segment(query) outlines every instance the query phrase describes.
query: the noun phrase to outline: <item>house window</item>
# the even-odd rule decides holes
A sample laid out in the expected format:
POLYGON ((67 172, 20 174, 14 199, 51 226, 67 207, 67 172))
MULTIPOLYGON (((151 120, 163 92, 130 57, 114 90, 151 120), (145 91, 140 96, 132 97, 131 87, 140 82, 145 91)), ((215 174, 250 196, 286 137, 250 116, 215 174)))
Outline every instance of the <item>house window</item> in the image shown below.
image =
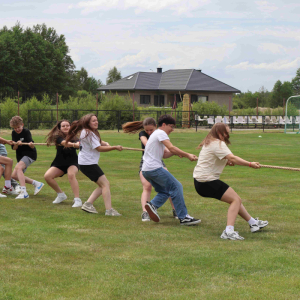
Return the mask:
POLYGON ((150 104, 151 102, 151 100, 150 95, 140 95, 140 104, 150 104))
POLYGON ((208 101, 208 96, 198 95, 198 102, 204 103, 208 101))
POLYGON ((165 99, 164 95, 155 95, 154 98, 154 106, 157 106, 161 107, 165 105, 164 97, 165 99))
POLYGON ((191 103, 199 102, 198 101, 198 96, 197 95, 193 95, 192 93, 191 98, 191 103))

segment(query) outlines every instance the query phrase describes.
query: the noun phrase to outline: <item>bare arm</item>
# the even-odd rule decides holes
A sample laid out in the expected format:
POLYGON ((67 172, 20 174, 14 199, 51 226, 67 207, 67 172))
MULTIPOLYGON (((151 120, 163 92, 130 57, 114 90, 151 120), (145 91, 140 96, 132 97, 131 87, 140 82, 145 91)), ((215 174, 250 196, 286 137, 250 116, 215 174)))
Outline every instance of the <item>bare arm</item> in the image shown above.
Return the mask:
POLYGON ((145 136, 141 136, 140 139, 143 145, 146 146, 148 140, 145 136))
POLYGON ((79 149, 80 146, 80 142, 73 143, 69 142, 66 144, 66 142, 64 139, 60 144, 65 147, 71 147, 79 149))
POLYGON ((6 144, 13 145, 14 143, 14 142, 10 140, 6 140, 6 139, 0 137, 0 143, 2 144, 6 144))
POLYGON ((122 151, 123 150, 122 146, 118 145, 119 146, 99 146, 96 148, 95 149, 99 152, 108 152, 114 150, 122 151))
POLYGON ((170 152, 174 155, 176 155, 180 157, 185 157, 187 158, 191 161, 195 161, 199 158, 197 156, 183 151, 173 145, 170 141, 171 140, 164 140, 162 142, 170 152))
POLYGON ((166 148, 165 147, 163 158, 168 158, 174 155, 172 152, 171 152, 166 148))
POLYGON ((258 162, 250 162, 243 159, 239 157, 232 154, 228 154, 228 155, 224 157, 234 164, 244 166, 249 166, 255 169, 261 168, 258 162))

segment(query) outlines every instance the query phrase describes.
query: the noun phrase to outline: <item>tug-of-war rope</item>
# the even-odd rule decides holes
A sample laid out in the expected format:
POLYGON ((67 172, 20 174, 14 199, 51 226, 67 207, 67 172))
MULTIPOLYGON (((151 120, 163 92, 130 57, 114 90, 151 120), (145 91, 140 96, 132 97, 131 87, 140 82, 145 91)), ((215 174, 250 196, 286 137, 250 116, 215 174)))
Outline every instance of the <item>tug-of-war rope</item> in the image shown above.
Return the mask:
MULTIPOLYGON (((261 167, 264 168, 278 169, 294 171, 300 171, 300 168, 296 168, 286 167, 278 166, 266 165, 260 164, 261 167)), ((144 149, 134 148, 126 147, 122 147, 123 150, 140 151, 144 151, 144 149)), ((51 146, 53 146, 56 144, 39 143, 33 143, 33 145, 51 146)), ((29 145, 29 143, 23 143, 20 145, 29 145)))
MULTIPOLYGON (((144 149, 134 148, 126 147, 122 147, 123 150, 139 151, 144 151, 144 149)), ((34 146, 38 145, 45 146, 55 146, 55 144, 39 143, 33 143, 34 146)), ((21 143, 21 145, 30 145, 30 143, 21 143)))

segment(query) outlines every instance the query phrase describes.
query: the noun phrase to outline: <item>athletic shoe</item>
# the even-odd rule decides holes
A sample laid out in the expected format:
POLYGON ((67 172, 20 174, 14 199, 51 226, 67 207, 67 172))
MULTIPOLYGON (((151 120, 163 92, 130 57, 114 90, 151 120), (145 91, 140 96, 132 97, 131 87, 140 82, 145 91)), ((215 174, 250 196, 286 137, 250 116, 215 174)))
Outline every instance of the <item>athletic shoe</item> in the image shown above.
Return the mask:
POLYGON ((57 196, 53 202, 51 203, 55 204, 58 204, 67 199, 67 198, 66 194, 62 194, 64 195, 57 196))
POLYGON ((178 218, 177 214, 174 208, 173 211, 173 216, 175 219, 179 219, 178 218))
POLYGON ((3 198, 7 197, 7 196, 0 193, 0 198, 3 198))
POLYGON ((251 225, 250 224, 250 229, 252 233, 256 232, 265 227, 268 225, 268 221, 264 221, 260 220, 257 218, 254 219, 257 220, 257 224, 251 225))
POLYGON ((40 192, 44 185, 44 183, 40 183, 39 185, 35 187, 34 195, 36 195, 40 192))
POLYGON ((18 183, 14 188, 17 194, 18 192, 18 195, 21 191, 21 187, 18 183))
POLYGON ((187 214, 185 218, 181 219, 180 220, 180 225, 191 226, 191 225, 195 225, 201 222, 201 220, 200 219, 196 219, 187 214))
POLYGON ((82 207, 82 202, 80 198, 74 198, 74 204, 71 206, 75 208, 76 207, 82 207))
POLYGON ((96 213, 98 213, 94 206, 90 203, 89 202, 85 202, 82 206, 81 209, 87 212, 92 213, 98 214, 96 213))
POLYGON ((160 218, 157 212, 157 208, 150 202, 147 202, 145 206, 145 210, 146 209, 148 213, 150 218, 155 222, 159 222, 160 220, 160 218))
POLYGON ((106 216, 121 216, 121 214, 116 210, 112 208, 108 210, 106 210, 105 215, 106 216))
POLYGON ((237 231, 231 231, 227 233, 226 233, 225 229, 220 237, 223 239, 236 240, 244 240, 244 238, 239 235, 237 231))
POLYGON ((12 186, 10 188, 6 188, 5 185, 2 191, 3 194, 10 195, 18 195, 18 194, 14 189, 12 186))
POLYGON ((21 191, 20 194, 14 199, 24 199, 29 198, 29 196, 27 192, 21 191))
POLYGON ((142 220, 143 222, 150 221, 150 219, 149 215, 147 211, 144 211, 141 216, 142 218, 142 220))

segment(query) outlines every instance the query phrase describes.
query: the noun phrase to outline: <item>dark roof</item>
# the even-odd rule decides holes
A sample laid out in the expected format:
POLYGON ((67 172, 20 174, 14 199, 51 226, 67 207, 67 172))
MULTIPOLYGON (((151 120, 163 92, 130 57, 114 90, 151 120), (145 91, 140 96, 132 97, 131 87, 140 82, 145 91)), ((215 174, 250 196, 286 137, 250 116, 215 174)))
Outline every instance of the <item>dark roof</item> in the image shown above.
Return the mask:
POLYGON ((191 69, 177 69, 175 70, 169 70, 162 73, 146 72, 140 72, 130 75, 110 84, 98 88, 98 90, 103 91, 145 90, 152 91, 193 91, 198 92, 202 91, 211 92, 221 92, 238 93, 242 92, 226 84, 203 73, 199 70, 191 69))

